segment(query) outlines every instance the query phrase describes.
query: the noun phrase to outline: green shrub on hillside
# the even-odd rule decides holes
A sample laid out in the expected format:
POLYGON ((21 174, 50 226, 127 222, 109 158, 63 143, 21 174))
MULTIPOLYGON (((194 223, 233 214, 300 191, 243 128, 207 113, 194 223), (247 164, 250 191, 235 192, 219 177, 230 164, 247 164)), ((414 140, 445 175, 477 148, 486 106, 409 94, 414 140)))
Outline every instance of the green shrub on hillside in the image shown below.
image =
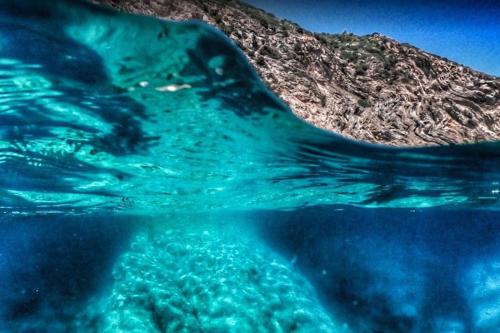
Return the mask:
POLYGON ((369 107, 371 106, 370 102, 365 98, 360 98, 357 102, 359 106, 364 108, 369 107))

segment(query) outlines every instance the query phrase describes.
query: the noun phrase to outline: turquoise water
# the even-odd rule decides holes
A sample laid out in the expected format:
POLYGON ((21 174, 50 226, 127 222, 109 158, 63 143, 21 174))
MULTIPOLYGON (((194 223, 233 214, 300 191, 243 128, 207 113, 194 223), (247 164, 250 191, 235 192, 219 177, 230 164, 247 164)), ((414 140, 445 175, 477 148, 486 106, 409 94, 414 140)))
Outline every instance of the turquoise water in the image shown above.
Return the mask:
POLYGON ((0 205, 0 332, 499 332, 500 322, 500 229, 499 220, 500 152, 498 143, 414 149, 397 149, 357 143, 314 128, 295 117, 262 83, 236 47, 220 33, 198 22, 176 23, 120 14, 75 1, 19 1, 1 1, 0 15, 0 205))

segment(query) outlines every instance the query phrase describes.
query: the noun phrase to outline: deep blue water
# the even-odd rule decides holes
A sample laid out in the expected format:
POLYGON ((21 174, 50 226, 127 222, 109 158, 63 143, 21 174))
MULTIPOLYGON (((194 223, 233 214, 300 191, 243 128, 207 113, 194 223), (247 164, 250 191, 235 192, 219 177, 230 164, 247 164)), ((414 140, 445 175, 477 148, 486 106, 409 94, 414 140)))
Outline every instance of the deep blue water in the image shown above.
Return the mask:
POLYGON ((198 22, 175 23, 111 12, 79 1, 21 2, 0 1, 0 183, 0 332, 451 332, 499 332, 500 322, 500 230, 499 224, 500 152, 498 143, 412 149, 398 149, 357 143, 320 130, 301 121, 265 87, 237 48, 218 32, 198 22))
POLYGON ((368 209, 340 206, 307 208, 289 212, 263 212, 261 218, 260 230, 266 240, 293 262, 313 281, 324 301, 334 311, 340 311, 348 318, 349 322, 361 332, 457 332, 495 331, 499 326, 495 315, 500 297, 498 282, 500 277, 500 227, 498 223, 498 213, 486 210, 398 209, 368 209), (479 326, 477 318, 485 318, 479 326))
MULTIPOLYGON (((111 268, 119 253, 125 251, 134 227, 129 218, 94 217, 90 218, 54 217, 36 217, 9 219, 3 217, 0 229, 2 241, 0 247, 0 274, 2 278, 0 284, 0 297, 2 301, 0 307, 0 316, 2 320, 0 331, 18 330, 9 327, 9 322, 34 320, 39 314, 47 309, 54 310, 62 316, 68 309, 66 316, 72 316, 71 309, 80 307, 93 295, 101 292, 110 278, 111 268)), ((37 331, 48 330, 42 326, 37 331)))

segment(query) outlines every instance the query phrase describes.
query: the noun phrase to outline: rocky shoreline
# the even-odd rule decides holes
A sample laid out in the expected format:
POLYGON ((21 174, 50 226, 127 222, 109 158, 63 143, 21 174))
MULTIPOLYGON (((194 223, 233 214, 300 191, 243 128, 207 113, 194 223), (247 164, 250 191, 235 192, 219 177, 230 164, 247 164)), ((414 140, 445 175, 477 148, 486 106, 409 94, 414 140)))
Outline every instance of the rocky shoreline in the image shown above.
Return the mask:
POLYGON ((234 41, 246 55, 264 81, 298 116, 319 127, 336 132, 352 139, 395 146, 424 146, 475 142, 500 139, 500 79, 477 71, 376 33, 364 37, 346 33, 336 35, 312 33, 289 21, 279 19, 270 14, 235 0, 173 0, 169 1, 153 0, 97 0, 96 2, 121 10, 175 20, 198 19, 218 28, 234 41))

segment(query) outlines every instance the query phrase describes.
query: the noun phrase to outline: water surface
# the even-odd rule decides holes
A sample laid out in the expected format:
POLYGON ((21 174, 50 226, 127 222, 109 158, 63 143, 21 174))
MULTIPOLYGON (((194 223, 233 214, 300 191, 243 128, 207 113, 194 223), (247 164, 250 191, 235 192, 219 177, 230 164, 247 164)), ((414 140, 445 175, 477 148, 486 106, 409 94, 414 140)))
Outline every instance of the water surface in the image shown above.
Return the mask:
POLYGON ((0 186, 0 300, 0 330, 8 332, 293 332, 496 332, 500 324, 500 230, 499 224, 500 152, 498 143, 412 149, 397 149, 357 143, 310 126, 299 119, 264 86, 239 50, 223 35, 199 22, 175 23, 116 13, 76 1, 54 1, 49 4, 25 0, 0 2, 0 186))

